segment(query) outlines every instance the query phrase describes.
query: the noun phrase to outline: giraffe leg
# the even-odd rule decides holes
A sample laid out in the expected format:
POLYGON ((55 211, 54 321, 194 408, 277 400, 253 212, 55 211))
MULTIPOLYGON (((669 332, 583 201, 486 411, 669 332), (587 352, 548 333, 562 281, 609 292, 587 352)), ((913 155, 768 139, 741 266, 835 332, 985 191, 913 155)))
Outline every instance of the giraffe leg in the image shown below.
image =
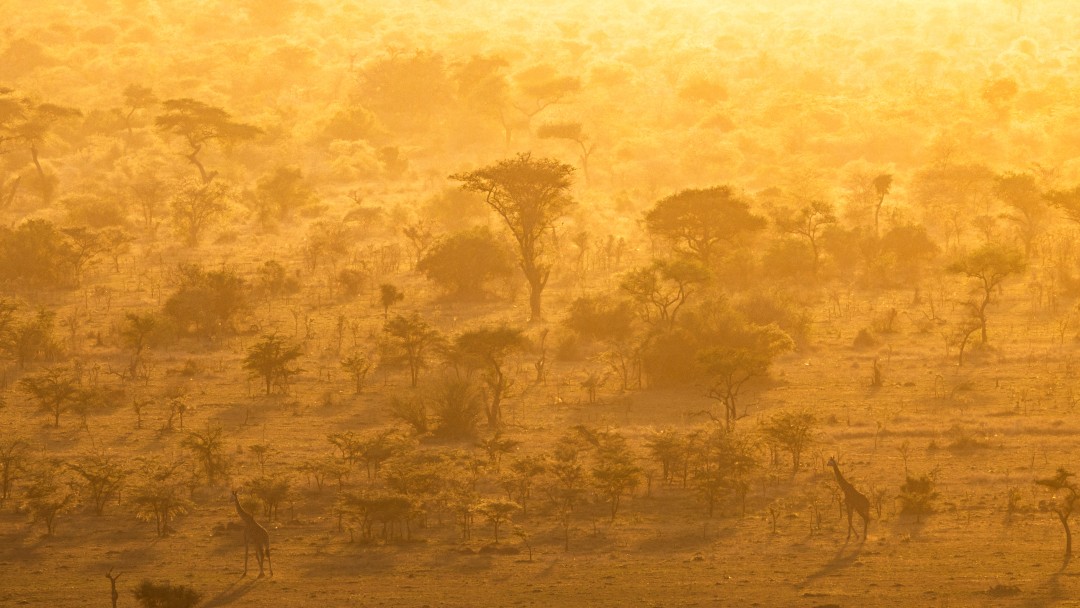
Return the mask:
POLYGON ((259 574, 259 578, 264 577, 263 558, 263 548, 261 544, 256 544, 255 551, 256 555, 259 565, 260 570, 259 574))
POLYGON ((273 571, 269 544, 267 544, 265 548, 265 554, 267 563, 269 570, 270 576, 273 576, 273 571))
POLYGON ((245 532, 245 552, 244 571, 243 576, 247 577, 248 570, 249 548, 249 541, 245 532))
POLYGON ((846 540, 850 540, 850 537, 853 530, 852 519, 852 507, 848 505, 847 512, 847 518, 848 524, 847 535, 846 540))

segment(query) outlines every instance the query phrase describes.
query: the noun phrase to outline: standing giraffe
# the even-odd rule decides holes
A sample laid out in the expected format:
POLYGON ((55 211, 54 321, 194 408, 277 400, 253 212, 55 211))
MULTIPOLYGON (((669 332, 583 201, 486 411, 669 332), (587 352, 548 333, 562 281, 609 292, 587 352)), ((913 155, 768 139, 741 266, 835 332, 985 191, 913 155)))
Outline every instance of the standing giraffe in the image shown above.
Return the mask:
POLYGON ((265 528, 256 522, 251 512, 245 510, 238 499, 237 492, 232 490, 236 511, 244 523, 245 558, 244 576, 247 576, 250 545, 254 544, 256 556, 258 560, 260 569, 259 577, 264 576, 263 566, 264 556, 269 567, 271 577, 273 572, 270 554, 269 534, 265 528))
MULTIPOLYGON (((827 464, 832 467, 838 484, 844 495, 844 502, 847 511, 848 529, 848 534, 847 539, 849 539, 853 530, 852 516, 853 509, 864 521, 864 525, 863 540, 865 540, 868 524, 870 503, 867 497, 854 488, 841 474, 836 461, 834 457, 830 457, 827 464)), ((855 536, 859 537, 857 531, 855 536)))
POLYGON ((111 567, 106 576, 110 581, 111 587, 111 598, 112 608, 117 608, 117 603, 119 596, 116 586, 116 582, 122 574, 122 572, 114 576, 112 574, 113 570, 111 567))

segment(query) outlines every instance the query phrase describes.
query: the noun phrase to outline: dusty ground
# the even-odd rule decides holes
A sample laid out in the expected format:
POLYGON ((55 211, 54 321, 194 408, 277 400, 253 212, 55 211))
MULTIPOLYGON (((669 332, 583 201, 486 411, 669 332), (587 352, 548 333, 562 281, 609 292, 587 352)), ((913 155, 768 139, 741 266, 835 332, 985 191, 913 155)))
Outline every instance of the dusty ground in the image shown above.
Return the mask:
MULTIPOLYGON (((1077 431, 1071 397, 1074 341, 1059 341, 1015 306, 996 330, 995 349, 977 353, 959 370, 945 355, 940 337, 903 324, 879 347, 861 352, 850 347, 851 336, 871 309, 833 320, 821 313, 812 346, 785 357, 775 368, 773 385, 748 400, 750 416, 737 424, 753 426, 755 414, 787 406, 811 407, 825 422, 805 466, 793 480, 782 465, 752 488, 747 515, 740 517, 732 505, 710 520, 692 491, 654 481, 636 492, 613 523, 598 504, 576 514, 567 551, 555 518, 541 508, 515 521, 531 532, 532 560, 520 539, 505 535, 496 547, 489 526, 478 521, 472 540, 463 542, 453 524, 433 522, 415 532, 413 540, 352 542, 330 515, 330 491, 320 494, 297 478, 295 498, 272 525, 274 577, 242 577, 242 533, 224 526, 235 518, 225 486, 196 490, 197 509, 177 520, 175 535, 156 539, 153 527, 112 503, 101 518, 80 511, 62 515, 52 538, 9 504, 0 513, 0 605, 93 606, 108 602, 107 570, 120 571, 121 605, 134 605, 129 588, 144 577, 191 585, 204 594, 204 606, 244 605, 311 606, 645 605, 650 606, 1067 605, 1080 589, 1076 564, 1060 570, 1064 538, 1058 521, 1036 507, 1049 494, 1031 482, 1075 461, 1077 431), (866 540, 845 540, 845 524, 832 497, 833 479, 823 460, 838 454, 848 478, 865 491, 885 490, 866 540), (907 441, 910 472, 938 471, 938 511, 918 521, 900 513, 895 497, 905 475, 901 446, 907 441), (881 360, 885 386, 872 390, 869 381, 872 358, 881 360), (1007 513, 1009 488, 1018 488, 1022 497, 1013 513, 1007 513)), ((255 398, 235 374, 238 344, 233 344, 199 383, 199 408, 184 421, 187 428, 220 423, 236 450, 256 441, 272 441, 281 451, 278 461, 328 450, 324 437, 331 430, 368 428, 386 417, 381 396, 400 388, 401 374, 381 375, 369 393, 355 398, 343 390, 327 405, 315 379, 303 380, 289 398, 255 398)), ((700 423, 687 413, 709 406, 697 391, 603 392, 601 404, 588 405, 576 384, 540 387, 512 403, 507 413, 513 434, 543 443, 574 423, 616 427, 636 442, 651 428, 700 423)), ((93 443, 124 454, 175 452, 176 436, 157 432, 161 412, 151 413, 143 430, 133 429, 133 414, 124 407, 91 420, 89 435, 69 420, 56 431, 26 403, 14 401, 5 412, 9 432, 38 437, 36 448, 63 455, 93 443)), ((254 465, 240 455, 232 478, 242 480, 254 465)), ((553 375, 573 375, 568 364, 553 375)))

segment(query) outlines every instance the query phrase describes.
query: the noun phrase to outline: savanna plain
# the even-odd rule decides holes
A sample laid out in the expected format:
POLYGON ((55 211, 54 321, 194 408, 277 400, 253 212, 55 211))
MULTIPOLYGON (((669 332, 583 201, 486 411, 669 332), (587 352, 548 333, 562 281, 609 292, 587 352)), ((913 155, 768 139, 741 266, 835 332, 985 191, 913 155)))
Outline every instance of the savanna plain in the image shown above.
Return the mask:
POLYGON ((0 540, 0 606, 22 606, 1065 606, 1080 603, 1080 564, 1072 563, 1072 518, 1080 502, 1080 44, 1080 11, 1071 0, 590 2, 259 0, 0 0, 0 540))

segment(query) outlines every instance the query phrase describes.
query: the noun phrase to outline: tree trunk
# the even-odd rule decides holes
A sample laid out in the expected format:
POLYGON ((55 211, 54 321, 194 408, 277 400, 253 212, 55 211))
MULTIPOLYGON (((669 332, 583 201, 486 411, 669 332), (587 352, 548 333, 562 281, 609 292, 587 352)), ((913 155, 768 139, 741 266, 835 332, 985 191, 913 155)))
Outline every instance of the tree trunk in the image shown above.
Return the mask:
POLYGON ((538 268, 532 267, 531 270, 526 270, 526 277, 529 284, 529 292, 530 314, 529 322, 534 323, 542 321, 541 298, 545 282, 538 268))
POLYGON ((1067 515, 1059 511, 1057 514, 1063 526, 1066 537, 1066 544, 1064 556, 1064 563, 1068 564, 1071 559, 1072 553, 1072 547, 1071 528, 1070 528, 1067 515))
POLYGON ((186 158, 197 167, 203 184, 208 184, 211 180, 204 167, 198 159, 197 156, 199 149, 195 149, 190 155, 186 155, 186 158))

